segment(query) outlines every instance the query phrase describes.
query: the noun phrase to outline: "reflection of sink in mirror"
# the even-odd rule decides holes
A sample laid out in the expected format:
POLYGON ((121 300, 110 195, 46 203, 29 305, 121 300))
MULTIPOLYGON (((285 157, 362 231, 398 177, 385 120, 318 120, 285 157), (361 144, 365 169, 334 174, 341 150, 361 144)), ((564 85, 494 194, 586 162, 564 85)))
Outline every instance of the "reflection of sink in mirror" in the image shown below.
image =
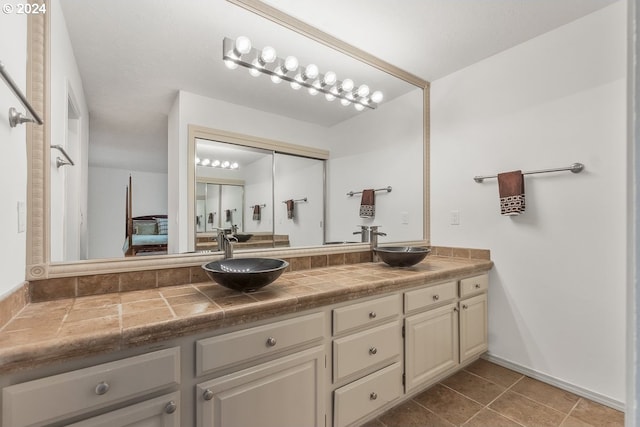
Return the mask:
POLYGON ((328 242, 323 243, 326 245, 346 244, 359 243, 361 242, 351 241, 330 241, 328 242))
POLYGON ((230 289, 243 292, 253 292, 273 282, 282 274, 289 264, 288 262, 280 259, 262 258, 237 258, 235 259, 227 259, 206 263, 202 267, 210 278, 210 279, 219 284, 230 289))
POLYGON ((431 251, 429 248, 419 247, 409 247, 403 246, 393 247, 389 246, 387 247, 378 247, 374 248, 374 252, 378 255, 383 262, 393 267, 410 267, 422 261, 431 251))
POLYGON ((241 243, 246 242, 253 237, 253 234, 234 234, 234 235, 240 244, 241 243))

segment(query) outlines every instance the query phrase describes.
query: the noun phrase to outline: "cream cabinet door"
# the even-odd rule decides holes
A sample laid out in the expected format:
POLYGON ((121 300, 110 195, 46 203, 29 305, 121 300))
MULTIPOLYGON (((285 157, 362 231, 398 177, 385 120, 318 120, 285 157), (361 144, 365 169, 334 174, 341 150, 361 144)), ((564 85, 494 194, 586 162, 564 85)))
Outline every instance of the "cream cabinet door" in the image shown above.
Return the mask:
POLYGON ((76 423, 67 426, 69 427, 180 427, 180 393, 176 392, 136 404, 76 423))
POLYGON ((247 427, 251 426, 272 427, 319 427, 325 425, 324 396, 324 383, 325 355, 323 347, 319 346, 249 368, 197 385, 197 405, 198 427, 247 427))
POLYGON ((488 346, 487 293, 466 299, 460 301, 460 363, 474 357, 487 350, 488 346))
POLYGON ((436 375, 458 365, 458 321, 457 304, 453 303, 442 307, 405 318, 405 387, 408 392, 428 381, 436 375))

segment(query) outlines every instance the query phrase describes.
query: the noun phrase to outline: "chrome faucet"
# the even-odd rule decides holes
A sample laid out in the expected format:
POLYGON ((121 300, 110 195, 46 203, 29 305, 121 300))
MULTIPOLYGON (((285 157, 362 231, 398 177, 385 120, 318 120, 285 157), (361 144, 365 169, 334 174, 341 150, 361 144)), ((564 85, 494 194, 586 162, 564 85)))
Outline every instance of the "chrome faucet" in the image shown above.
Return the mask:
POLYGON ((372 250, 378 246, 378 236, 386 236, 387 234, 383 232, 379 232, 378 229, 381 226, 370 226, 369 229, 369 238, 371 250, 372 250))
POLYGON ((218 250, 219 250, 224 252, 224 259, 228 259, 233 257, 233 242, 238 242, 237 238, 232 235, 227 234, 224 229, 218 229, 217 234, 217 240, 218 250))
POLYGON ((369 240, 369 227, 365 225, 360 225, 361 230, 359 231, 353 232, 353 235, 361 234, 361 243, 367 243, 369 240))

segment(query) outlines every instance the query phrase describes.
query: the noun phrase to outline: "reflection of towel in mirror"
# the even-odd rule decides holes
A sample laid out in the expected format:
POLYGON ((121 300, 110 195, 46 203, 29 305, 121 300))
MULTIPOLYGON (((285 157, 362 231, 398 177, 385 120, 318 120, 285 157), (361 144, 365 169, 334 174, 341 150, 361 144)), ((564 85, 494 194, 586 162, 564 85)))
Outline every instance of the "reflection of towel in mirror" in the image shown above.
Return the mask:
POLYGON ((284 202, 286 203, 287 211, 287 218, 289 219, 293 219, 294 217, 294 210, 295 202, 291 199, 284 202))
POLYGON ((232 211, 230 209, 226 209, 228 210, 225 210, 225 216, 226 222, 232 222, 232 211))
POLYGON ((196 217, 196 225, 199 226, 200 226, 200 218, 201 216, 199 215, 197 216, 196 217))
POLYGON ((498 174, 498 182, 500 202, 500 210, 502 215, 518 215, 525 211, 525 202, 524 179, 522 172, 519 170, 516 171, 508 172, 498 174))
POLYGON ((360 208, 360 218, 374 218, 375 214, 375 190, 371 189, 366 189, 362 191, 362 196, 360 208))
POLYGON ((209 224, 213 224, 214 220, 213 218, 214 218, 213 214, 211 211, 208 215, 208 222, 209 224))
POLYGON ((258 221, 262 220, 261 219, 261 210, 260 205, 254 205, 253 210, 253 220, 258 221))

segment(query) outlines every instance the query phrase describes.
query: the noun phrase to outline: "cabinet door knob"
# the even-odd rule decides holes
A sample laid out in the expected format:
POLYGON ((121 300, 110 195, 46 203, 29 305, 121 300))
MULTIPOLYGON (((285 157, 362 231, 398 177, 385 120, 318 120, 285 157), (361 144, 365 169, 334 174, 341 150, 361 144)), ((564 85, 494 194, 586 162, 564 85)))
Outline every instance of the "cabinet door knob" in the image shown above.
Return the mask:
POLYGON ((371 311, 370 313, 369 311, 369 318, 373 319, 376 318, 377 315, 375 311, 371 311))
POLYGON ((164 409, 166 414, 172 414, 176 411, 177 407, 176 403, 173 401, 171 401, 166 404, 164 409))
POLYGON ((478 289, 482 286, 481 285, 477 283, 473 285, 475 286, 474 287, 477 289, 478 289))
POLYGON ((436 295, 432 295, 434 296, 432 297, 434 301, 438 301, 439 300, 439 296, 437 293, 436 295))
POLYGON ((370 400, 376 400, 378 396, 377 397, 377 393, 373 392, 371 392, 369 398, 370 396, 370 400))
POLYGON ((466 310, 467 308, 468 310, 468 307, 465 303, 464 305, 463 303, 462 308, 466 310))
POLYGON ((95 389, 95 393, 98 395, 102 395, 106 394, 109 390, 110 387, 108 383, 103 381, 98 384, 95 389))
POLYGON ((377 354, 377 350, 378 351, 376 347, 371 347, 369 350, 369 354, 372 355, 373 355, 377 354))
POLYGON ((209 389, 207 389, 203 392, 203 396, 204 400, 209 401, 214 397, 214 393, 209 389))
POLYGON ((277 340, 273 337, 269 337, 266 342, 267 346, 272 347, 276 345, 277 344, 277 340))

